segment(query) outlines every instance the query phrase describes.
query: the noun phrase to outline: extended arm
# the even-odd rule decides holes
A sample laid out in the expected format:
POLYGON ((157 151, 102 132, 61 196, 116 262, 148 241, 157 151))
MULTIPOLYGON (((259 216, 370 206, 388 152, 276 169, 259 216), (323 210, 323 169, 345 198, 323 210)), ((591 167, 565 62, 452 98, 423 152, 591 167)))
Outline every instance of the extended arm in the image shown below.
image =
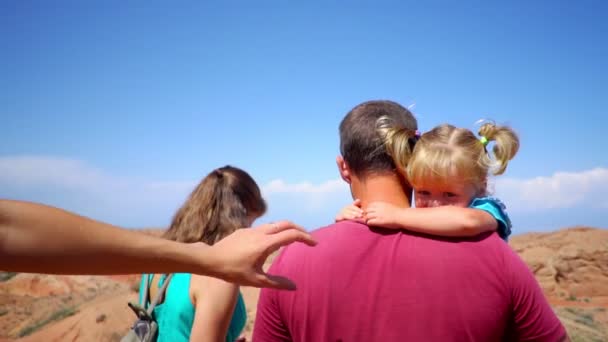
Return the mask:
POLYGON ((264 225, 254 229, 240 229, 212 247, 201 244, 183 244, 123 229, 93 220, 59 209, 35 203, 7 200, 0 200, 0 269, 8 271, 65 274, 109 274, 185 272, 208 275, 245 285, 263 287, 294 288, 294 284, 287 279, 265 274, 261 267, 268 256, 282 246, 298 240, 313 246, 314 241, 303 229, 287 221, 264 225))

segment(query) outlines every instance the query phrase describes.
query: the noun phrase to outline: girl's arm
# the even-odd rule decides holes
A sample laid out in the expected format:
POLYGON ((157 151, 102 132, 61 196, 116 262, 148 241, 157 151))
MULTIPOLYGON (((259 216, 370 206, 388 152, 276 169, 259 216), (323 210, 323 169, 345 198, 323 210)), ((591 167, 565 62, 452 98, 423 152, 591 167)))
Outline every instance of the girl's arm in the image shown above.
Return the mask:
POLYGON ((211 342, 221 342, 225 341, 237 300, 239 286, 222 280, 206 277, 192 275, 191 286, 195 304, 195 315, 191 332, 190 341, 211 342))
POLYGON ((382 202, 372 202, 367 208, 365 214, 368 225, 379 226, 387 228, 400 229, 405 229, 416 232, 440 236, 474 236, 487 231, 495 231, 498 226, 497 220, 492 215, 485 211, 478 209, 449 206, 436 207, 432 208, 400 208, 390 204, 382 202))
POLYGON ((357 198, 353 203, 348 205, 341 209, 341 211, 337 214, 335 218, 335 222, 338 222, 346 220, 355 220, 364 221, 363 216, 364 212, 361 208, 361 201, 357 198))

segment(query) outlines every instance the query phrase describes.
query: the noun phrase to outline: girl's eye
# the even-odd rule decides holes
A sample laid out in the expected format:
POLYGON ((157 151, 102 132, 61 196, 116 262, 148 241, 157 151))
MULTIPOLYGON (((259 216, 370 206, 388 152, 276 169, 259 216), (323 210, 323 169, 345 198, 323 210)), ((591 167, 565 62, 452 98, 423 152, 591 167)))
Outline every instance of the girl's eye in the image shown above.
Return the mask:
POLYGON ((445 191, 444 196, 450 198, 457 197, 458 195, 454 193, 450 192, 446 192, 445 191))
POLYGON ((430 194, 429 191, 428 191, 420 190, 422 191, 418 191, 417 194, 421 196, 428 196, 430 194))

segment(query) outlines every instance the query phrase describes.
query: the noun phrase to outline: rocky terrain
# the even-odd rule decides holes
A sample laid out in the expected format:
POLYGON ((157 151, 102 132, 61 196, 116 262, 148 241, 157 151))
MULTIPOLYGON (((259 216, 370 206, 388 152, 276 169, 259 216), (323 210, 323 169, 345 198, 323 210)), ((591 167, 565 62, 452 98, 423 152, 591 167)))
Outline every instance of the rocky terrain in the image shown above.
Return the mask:
MULTIPOLYGON (((99 312, 99 315, 105 314, 107 321, 99 322, 108 327, 113 323, 112 327, 119 327, 122 320, 130 320, 124 307, 127 297, 131 298, 135 294, 128 282, 123 282, 104 277, 80 276, 65 276, 30 274, 17 274, 0 283, 0 338, 15 338, 24 337, 24 341, 56 340, 72 340, 76 337, 81 336, 83 341, 99 340, 95 338, 84 338, 89 336, 93 337, 99 335, 95 330, 104 330, 95 326, 87 327, 90 317, 90 311, 99 312), (78 322, 87 323, 80 330, 78 322)), ((93 317, 92 321, 95 325, 97 317, 93 317)))
POLYGON ((534 272, 541 285, 549 296, 566 297, 570 296, 577 297, 608 297, 608 234, 608 230, 595 229, 581 227, 562 230, 548 234, 532 233, 513 237, 510 243, 513 248, 528 264, 534 272))
MULTIPOLYGON (((23 274, 0 272, 0 341, 119 341, 134 319, 134 315, 128 308, 126 303, 137 299, 138 276, 118 276, 106 277, 23 274)), ((566 326, 573 341, 608 341, 608 230, 579 227, 548 233, 531 233, 513 237, 510 244, 530 266, 559 316, 566 326)), ((258 293, 257 289, 243 288, 250 319, 245 332, 250 334, 254 319, 258 293)))
POLYGON ((583 227, 577 227, 549 233, 531 233, 513 237, 510 243, 512 247, 525 260, 532 270, 548 298, 567 328, 573 341, 608 341, 608 230, 583 227))

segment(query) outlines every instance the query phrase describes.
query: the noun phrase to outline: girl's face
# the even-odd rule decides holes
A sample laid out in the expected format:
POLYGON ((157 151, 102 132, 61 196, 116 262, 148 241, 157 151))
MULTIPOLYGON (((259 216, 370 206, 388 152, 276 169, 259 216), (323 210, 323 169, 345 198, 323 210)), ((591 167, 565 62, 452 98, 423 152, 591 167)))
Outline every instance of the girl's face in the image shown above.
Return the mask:
POLYGON ((477 188, 470 182, 466 182, 455 179, 455 181, 445 185, 441 184, 434 184, 430 182, 425 183, 418 187, 414 187, 415 199, 415 205, 417 208, 421 208, 445 206, 468 207, 472 200, 477 194, 477 188))

